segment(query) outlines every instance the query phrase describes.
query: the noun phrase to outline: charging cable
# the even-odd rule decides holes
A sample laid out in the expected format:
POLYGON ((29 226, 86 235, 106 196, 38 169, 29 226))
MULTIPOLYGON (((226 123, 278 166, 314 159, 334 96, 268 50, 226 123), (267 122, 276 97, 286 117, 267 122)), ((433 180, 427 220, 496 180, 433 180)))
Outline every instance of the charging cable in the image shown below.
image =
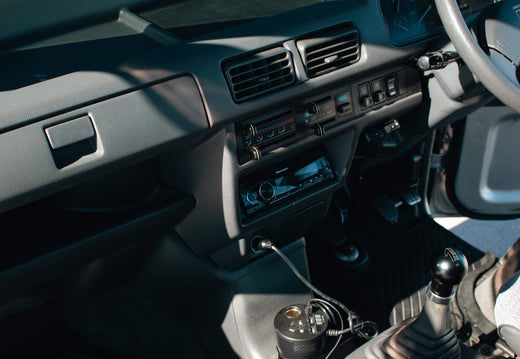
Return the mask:
POLYGON ((257 250, 270 250, 276 253, 288 266, 303 284, 305 285, 313 292, 323 299, 314 298, 309 300, 307 304, 323 310, 334 324, 339 320, 340 326, 340 330, 332 329, 327 330, 326 335, 333 337, 338 337, 336 343, 326 358, 328 358, 337 347, 341 339, 342 335, 350 333, 364 339, 369 340, 376 336, 378 333, 377 325, 371 321, 361 321, 358 315, 354 312, 350 310, 341 302, 325 294, 313 285, 303 276, 289 259, 268 239, 263 239, 257 243, 257 250), (338 309, 339 308, 345 313, 348 323, 348 327, 344 329, 343 317, 338 309))

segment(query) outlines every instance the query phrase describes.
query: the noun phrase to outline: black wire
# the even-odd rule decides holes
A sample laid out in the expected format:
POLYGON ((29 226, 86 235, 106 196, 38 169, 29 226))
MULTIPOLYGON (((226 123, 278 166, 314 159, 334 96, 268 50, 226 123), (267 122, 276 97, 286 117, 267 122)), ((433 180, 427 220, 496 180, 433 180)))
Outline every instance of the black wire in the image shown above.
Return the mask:
MULTIPOLYGON (((270 249, 280 256, 280 257, 289 267, 302 283, 306 285, 312 292, 342 309, 347 316, 347 319, 349 323, 349 328, 343 330, 343 324, 340 331, 343 332, 335 335, 341 335, 349 332, 362 338, 369 339, 377 335, 378 333, 376 324, 372 322, 362 322, 357 314, 349 309, 341 302, 325 294, 310 283, 298 270, 293 264, 271 241, 265 239, 260 242, 260 249, 270 249), (372 335, 359 331, 361 329, 365 327, 365 323, 368 323, 367 327, 374 329, 374 333, 372 335)), ((343 321, 340 315, 341 323, 343 321)))
MULTIPOLYGON (((330 303, 324 300, 316 298, 311 298, 307 303, 311 303, 315 302, 315 304, 317 304, 326 308, 329 310, 331 310, 336 313, 340 322, 340 331, 343 332, 344 330, 344 325, 343 320, 341 314, 337 308, 335 307, 330 303)), ((342 337, 343 334, 339 334, 337 339, 334 345, 328 353, 325 359, 328 359, 330 356, 336 349, 341 341, 342 337)))

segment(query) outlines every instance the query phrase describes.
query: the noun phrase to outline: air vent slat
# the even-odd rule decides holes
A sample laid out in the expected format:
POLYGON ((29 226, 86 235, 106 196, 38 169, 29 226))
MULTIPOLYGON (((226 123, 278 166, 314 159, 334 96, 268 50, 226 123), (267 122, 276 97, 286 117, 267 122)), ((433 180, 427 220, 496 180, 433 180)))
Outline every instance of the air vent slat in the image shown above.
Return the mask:
POLYGON ((357 48, 349 48, 345 49, 340 49, 337 51, 332 52, 328 53, 323 53, 319 55, 321 56, 313 56, 312 58, 308 58, 307 61, 307 65, 308 67, 312 67, 315 63, 320 62, 325 62, 332 57, 349 57, 353 56, 355 57, 358 55, 357 48))
POLYGON ((224 69, 233 97, 236 102, 243 102, 278 90, 292 85, 295 81, 294 69, 291 56, 289 52, 282 48, 276 48, 240 58, 225 64, 224 69))
POLYGON ((330 63, 324 63, 317 66, 315 66, 310 70, 310 74, 317 74, 322 72, 327 69, 332 69, 341 68, 342 66, 351 62, 351 60, 347 59, 340 59, 330 63))
POLYGON ((256 77, 260 77, 266 74, 279 70, 283 68, 287 68, 288 63, 289 65, 288 59, 283 61, 277 62, 270 65, 237 75, 232 78, 232 83, 236 83, 252 79, 256 77))
POLYGON ((353 52, 357 52, 358 50, 358 44, 354 42, 349 43, 351 44, 347 43, 335 44, 335 45, 327 47, 318 51, 311 52, 307 51, 307 61, 320 57, 325 57, 329 56, 335 52, 338 52, 350 50, 353 52))
POLYGON ((236 94, 237 101, 243 101, 248 100, 252 98, 257 97, 270 92, 286 87, 294 82, 294 77, 291 75, 280 78, 275 81, 261 85, 262 86, 255 87, 238 92, 236 94))
POLYGON ((311 78, 348 66, 358 61, 360 56, 360 48, 359 35, 358 31, 349 26, 331 29, 323 31, 318 34, 297 41, 297 46, 304 63, 307 76, 311 78))
POLYGON ((257 76, 247 81, 241 82, 233 86, 233 91, 239 91, 247 89, 253 87, 257 85, 261 85, 266 82, 270 82, 271 79, 275 80, 280 77, 290 74, 290 69, 286 68, 278 70, 271 72, 269 72, 259 76, 257 76))

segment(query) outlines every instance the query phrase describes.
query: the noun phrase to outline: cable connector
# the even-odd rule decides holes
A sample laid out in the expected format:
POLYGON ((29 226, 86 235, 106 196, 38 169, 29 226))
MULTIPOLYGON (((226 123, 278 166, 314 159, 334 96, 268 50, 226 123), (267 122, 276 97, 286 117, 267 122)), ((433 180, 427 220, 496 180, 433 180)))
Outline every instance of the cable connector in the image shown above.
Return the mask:
POLYGON ((273 243, 268 239, 263 239, 257 243, 257 250, 261 251, 264 250, 271 250, 273 247, 273 243))

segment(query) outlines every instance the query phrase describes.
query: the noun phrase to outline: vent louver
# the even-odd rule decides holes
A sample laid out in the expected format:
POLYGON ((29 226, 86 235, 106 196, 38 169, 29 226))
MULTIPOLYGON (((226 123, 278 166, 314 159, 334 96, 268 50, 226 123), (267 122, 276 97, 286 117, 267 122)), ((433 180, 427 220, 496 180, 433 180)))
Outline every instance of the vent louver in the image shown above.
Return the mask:
POLYGON ((357 30, 350 27, 346 28, 342 28, 331 30, 316 34, 314 36, 302 39, 297 41, 297 46, 304 64, 307 76, 311 78, 348 66, 358 61, 360 56, 360 47, 359 34, 357 30))
POLYGON ((294 69, 291 55, 288 51, 282 48, 276 48, 240 58, 231 62, 224 64, 224 69, 231 91, 233 98, 236 102, 244 102, 292 85, 295 81, 294 69))

